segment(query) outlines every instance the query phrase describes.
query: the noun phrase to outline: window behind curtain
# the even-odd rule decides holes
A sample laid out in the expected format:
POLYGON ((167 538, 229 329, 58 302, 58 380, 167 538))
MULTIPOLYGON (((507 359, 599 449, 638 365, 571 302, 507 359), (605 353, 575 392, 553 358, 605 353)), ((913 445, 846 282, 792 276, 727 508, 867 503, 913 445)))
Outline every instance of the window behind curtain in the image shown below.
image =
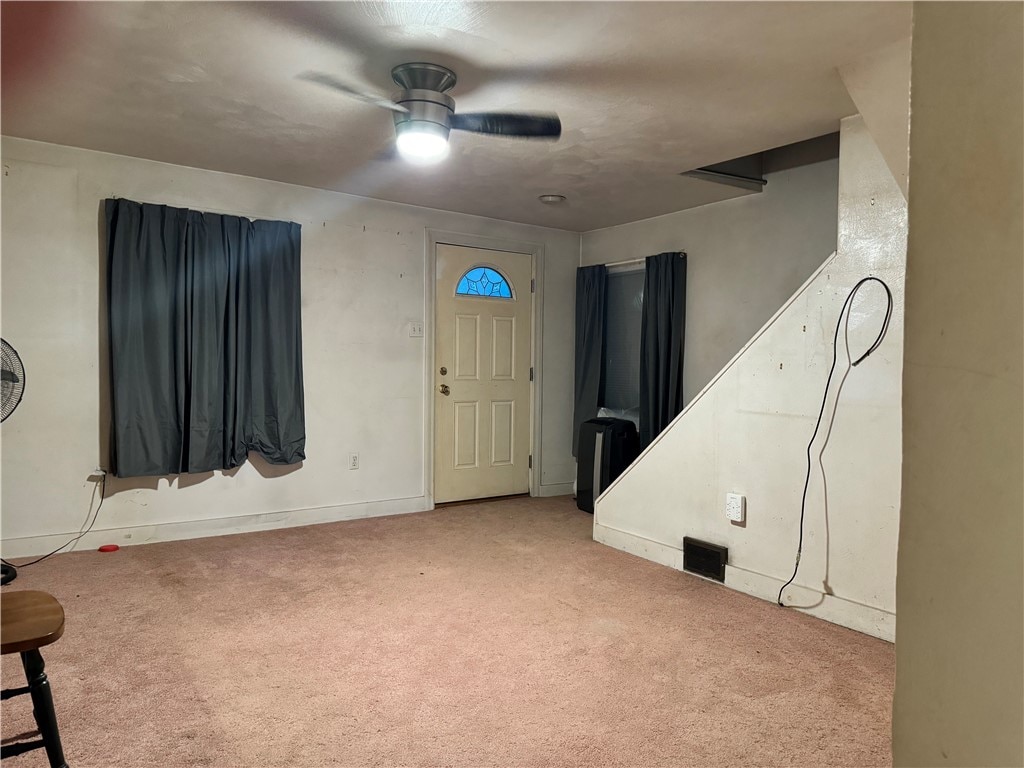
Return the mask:
POLYGON ((296 464, 304 459, 305 438, 301 335, 300 225, 289 222, 256 220, 116 199, 106 200, 112 439, 111 469, 118 476, 154 476, 235 468, 245 462, 250 451, 273 464, 296 464))
POLYGON ((602 363, 605 386, 604 407, 618 409, 638 408, 639 404, 639 380, 641 323, 645 274, 643 269, 618 272, 609 272, 607 281, 605 354, 602 363))

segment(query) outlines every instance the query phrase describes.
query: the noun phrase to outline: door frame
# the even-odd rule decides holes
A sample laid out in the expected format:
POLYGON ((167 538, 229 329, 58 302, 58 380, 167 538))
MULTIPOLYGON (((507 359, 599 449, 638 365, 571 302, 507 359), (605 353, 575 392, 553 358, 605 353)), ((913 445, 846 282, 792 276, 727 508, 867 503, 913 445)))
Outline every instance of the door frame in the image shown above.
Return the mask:
MULTIPOLYGON (((427 509, 434 509, 434 430, 435 424, 434 403, 435 371, 437 367, 435 356, 436 270, 436 246, 441 244, 530 255, 532 263, 531 278, 533 283, 531 321, 531 351, 530 364, 534 371, 530 397, 530 451, 533 466, 529 469, 529 492, 532 497, 540 496, 541 439, 540 428, 542 413, 542 346, 544 250, 542 243, 518 241, 437 229, 427 228, 425 232, 424 283, 424 337, 425 347, 424 362, 424 465, 423 490, 427 509)), ((522 288, 516 286, 517 291, 522 295, 522 288)))

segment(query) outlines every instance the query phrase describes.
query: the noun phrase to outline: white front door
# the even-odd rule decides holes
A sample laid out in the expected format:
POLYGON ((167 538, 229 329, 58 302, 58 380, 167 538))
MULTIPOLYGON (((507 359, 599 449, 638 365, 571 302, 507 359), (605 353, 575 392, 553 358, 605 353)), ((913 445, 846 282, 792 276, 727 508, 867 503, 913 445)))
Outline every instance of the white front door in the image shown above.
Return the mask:
POLYGON ((434 476, 434 501, 443 502, 525 493, 529 492, 529 473, 531 410, 532 255, 440 244, 436 245, 434 476))

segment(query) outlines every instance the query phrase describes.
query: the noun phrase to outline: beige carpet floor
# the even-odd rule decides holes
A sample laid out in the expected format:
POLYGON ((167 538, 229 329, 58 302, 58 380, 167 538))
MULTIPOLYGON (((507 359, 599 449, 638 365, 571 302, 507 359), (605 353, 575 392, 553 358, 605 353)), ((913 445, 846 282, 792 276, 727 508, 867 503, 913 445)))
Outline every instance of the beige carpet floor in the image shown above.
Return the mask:
MULTIPOLYGON (((590 518, 564 499, 519 499, 454 507, 427 513, 127 548, 115 554, 70 553, 24 569, 9 589, 43 589, 57 596, 66 610, 66 636, 45 653, 70 767, 425 766, 869 766, 890 765, 890 706, 895 665, 891 645, 594 543, 590 518)), ((32 728, 26 696, 3 702, 3 741, 32 728)), ((3 686, 21 685, 18 656, 5 656, 2 667, 3 686)), ((4 760, 4 768, 46 766, 39 751, 4 760)))

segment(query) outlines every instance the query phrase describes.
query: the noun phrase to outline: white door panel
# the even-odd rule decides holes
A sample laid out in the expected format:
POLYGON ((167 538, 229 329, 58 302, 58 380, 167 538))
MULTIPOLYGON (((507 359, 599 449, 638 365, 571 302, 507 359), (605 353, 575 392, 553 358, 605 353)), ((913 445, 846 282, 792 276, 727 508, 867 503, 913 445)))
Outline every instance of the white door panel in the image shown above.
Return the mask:
POLYGON ((532 389, 529 376, 532 327, 532 257, 528 255, 438 244, 436 258, 434 500, 442 502, 529 492, 530 417, 532 389))

